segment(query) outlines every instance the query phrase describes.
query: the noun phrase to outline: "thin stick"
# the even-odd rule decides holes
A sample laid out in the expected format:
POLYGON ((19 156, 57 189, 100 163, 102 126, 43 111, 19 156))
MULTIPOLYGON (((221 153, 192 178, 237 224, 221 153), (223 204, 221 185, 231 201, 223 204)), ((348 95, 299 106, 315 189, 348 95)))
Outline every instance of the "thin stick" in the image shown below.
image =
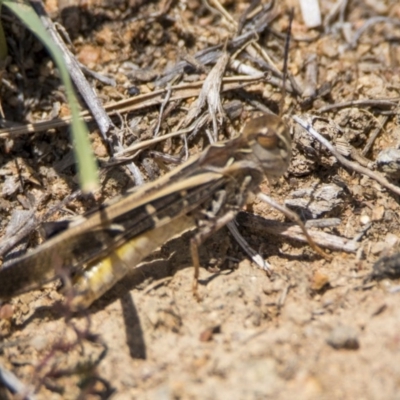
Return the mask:
POLYGON ((361 153, 365 157, 371 149, 375 141, 375 140, 383 128, 387 121, 389 117, 387 116, 382 116, 380 122, 379 120, 379 124, 371 134, 369 138, 367 143, 361 153))
MULTIPOLYGON (((139 110, 162 103, 165 98, 165 93, 170 89, 161 89, 152 92, 126 99, 112 104, 105 105, 104 108, 110 116, 117 113, 124 113, 139 110)), ((13 138, 23 134, 31 134, 46 130, 64 127, 68 126, 71 122, 70 116, 65 118, 46 121, 0 129, 0 139, 13 138)), ((186 84, 175 85, 170 88, 172 91, 170 101, 183 99, 198 96, 204 81, 200 81, 186 84)), ((265 79, 265 75, 261 74, 258 76, 243 76, 227 77, 223 78, 222 83, 221 91, 224 92, 237 89, 261 80, 265 79)), ((86 111, 79 114, 86 121, 92 120, 92 116, 86 111)))
POLYGON ((45 8, 42 1, 31 1, 30 3, 37 13, 43 25, 62 53, 70 75, 79 92, 90 110, 98 126, 104 140, 108 142, 108 138, 107 134, 113 125, 111 120, 107 114, 95 92, 86 79, 79 66, 74 56, 70 52, 55 28, 53 23, 46 13, 45 8))
POLYGON ((320 134, 307 122, 296 116, 293 116, 293 120, 296 122, 304 129, 326 147, 338 160, 342 164, 346 167, 359 173, 367 176, 381 184, 384 187, 390 190, 400 196, 400 187, 396 186, 392 184, 381 174, 377 172, 374 172, 354 162, 348 160, 340 154, 338 152, 331 143, 327 140, 320 134))
MULTIPOLYGON (((304 236, 300 227, 293 223, 284 223, 274 220, 264 218, 260 216, 244 212, 240 212, 237 217, 237 221, 243 226, 252 230, 270 234, 283 236, 289 238, 289 239, 307 243, 307 238, 304 236)), ((315 243, 319 246, 333 250, 346 252, 349 253, 356 253, 359 247, 358 238, 358 240, 350 239, 331 234, 321 231, 309 231, 309 233, 315 243)), ((325 226, 329 226, 336 225, 337 221, 325 220, 312 220, 306 221, 305 225, 307 229, 314 226, 321 228, 325 226)))
POLYGON ((296 213, 284 206, 276 202, 268 196, 262 193, 258 193, 257 197, 261 200, 282 213, 293 221, 298 224, 307 240, 310 246, 315 252, 323 257, 328 260, 332 260, 332 256, 327 254, 316 244, 308 232, 304 224, 296 213))
POLYGON ((33 390, 29 388, 16 377, 12 372, 7 370, 0 364, 0 382, 6 387, 13 393, 17 395, 18 398, 30 400, 34 400, 35 398, 33 394, 32 395, 33 390))
POLYGON ((396 97, 397 98, 379 99, 364 99, 348 101, 334 104, 322 107, 316 111, 321 112, 326 112, 341 108, 352 107, 356 106, 361 107, 376 107, 385 108, 396 107, 397 103, 400 99, 400 98, 396 97))
POLYGON ((231 222, 227 224, 229 230, 238 244, 240 245, 242 249, 252 260, 259 268, 267 272, 268 275, 271 275, 271 268, 270 264, 265 261, 260 254, 251 247, 250 246, 240 233, 237 228, 235 221, 231 221, 231 222))

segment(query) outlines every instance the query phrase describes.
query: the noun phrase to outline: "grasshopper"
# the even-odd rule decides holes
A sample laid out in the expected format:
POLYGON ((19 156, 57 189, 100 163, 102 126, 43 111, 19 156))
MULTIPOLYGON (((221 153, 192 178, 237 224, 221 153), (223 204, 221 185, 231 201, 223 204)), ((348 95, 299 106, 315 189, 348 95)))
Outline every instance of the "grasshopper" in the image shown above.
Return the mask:
POLYGON ((0 270, 0 299, 5 300, 19 293, 35 289, 52 280, 64 276, 66 269, 73 277, 72 282, 74 295, 72 306, 76 309, 88 307, 126 274, 129 269, 134 267, 170 238, 192 228, 197 228, 197 232, 191 241, 190 246, 197 282, 199 266, 198 246, 211 234, 234 219, 236 214, 246 202, 250 193, 256 193, 263 178, 276 179, 283 175, 288 168, 291 156, 291 141, 288 129, 279 116, 263 115, 249 120, 239 136, 228 141, 212 144, 203 152, 157 180, 139 187, 116 202, 103 205, 100 209, 69 223, 67 228, 22 257, 16 259, 0 270))

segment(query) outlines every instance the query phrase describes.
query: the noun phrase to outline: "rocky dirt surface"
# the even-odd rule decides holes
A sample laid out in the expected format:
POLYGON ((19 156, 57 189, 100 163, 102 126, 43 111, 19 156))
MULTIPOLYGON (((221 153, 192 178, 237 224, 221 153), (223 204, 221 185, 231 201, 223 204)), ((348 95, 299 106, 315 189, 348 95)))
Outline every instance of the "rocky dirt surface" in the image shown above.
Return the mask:
MULTIPOLYGON (((203 82, 221 54, 208 61, 194 59, 198 52, 216 45, 223 46, 240 32, 253 32, 261 15, 270 18, 261 32, 229 52, 239 62, 265 73, 266 78, 221 94, 221 101, 229 117, 219 121, 219 141, 233 136, 254 112, 269 109, 279 114, 282 69, 285 37, 291 6, 294 10, 288 68, 291 78, 282 111, 293 131, 293 161, 287 174, 275 184, 264 183, 261 189, 278 201, 293 206, 305 219, 339 218, 336 226, 314 229, 353 240, 355 252, 333 251, 330 262, 314 253, 307 244, 247 227, 238 227, 247 241, 273 265, 274 275, 270 278, 248 260, 225 228, 214 235, 201 248, 202 265, 198 303, 191 292, 193 272, 189 248, 190 231, 170 241, 82 314, 71 313, 55 283, 12 299, 0 308, 0 365, 15 374, 38 399, 358 399, 398 399, 400 382, 400 289, 396 264, 386 276, 385 262, 370 280, 376 259, 396 252, 400 236, 398 175, 400 62, 400 4, 396 1, 321 1, 322 26, 308 29, 296 0, 278 1, 273 10, 259 8, 246 14, 249 1, 178 0, 174 1, 47 1, 45 6, 52 19, 64 25, 72 41, 70 46, 79 61, 90 69, 115 80, 115 87, 88 77, 104 105, 163 89, 172 85, 203 82), (353 164, 346 167, 292 120, 292 115, 308 122, 313 115, 313 126, 353 164), (369 177, 354 170, 354 165, 362 165, 373 173, 369 177), (377 182, 375 176, 385 176, 392 187, 377 182), (185 68, 175 66, 184 60, 185 68)), ((39 219, 78 188, 68 130, 53 130, 3 138, 0 156, 0 234, 9 237, 11 216, 20 210, 39 219)), ((4 12, 3 19, 11 57, 2 72, 1 101, 5 127, 65 116, 67 107, 56 69, 44 49, 10 14, 4 12)), ((120 149, 153 136, 163 109, 159 135, 173 131, 183 121, 195 97, 177 99, 127 112, 112 120, 119 129, 120 149)), ((94 124, 90 124, 91 140, 102 170, 100 202, 115 197, 134 185, 131 161, 109 168, 109 152, 94 124)), ((147 181, 176 166, 160 157, 160 153, 178 158, 186 153, 181 137, 157 144, 142 152, 133 160, 147 181)), ((63 220, 93 208, 95 199, 77 194, 51 214, 48 220, 63 220)), ((188 152, 195 155, 209 144, 206 129, 213 130, 210 120, 188 143, 188 152)), ((282 214, 257 201, 247 209, 269 219, 284 221, 282 214)), ((32 230, 21 247, 35 247, 41 240, 37 230, 32 230)), ((225 77, 242 77, 246 73, 231 65, 225 69, 225 77)), ((0 399, 21 398, 13 395, 0 385, 0 399)))

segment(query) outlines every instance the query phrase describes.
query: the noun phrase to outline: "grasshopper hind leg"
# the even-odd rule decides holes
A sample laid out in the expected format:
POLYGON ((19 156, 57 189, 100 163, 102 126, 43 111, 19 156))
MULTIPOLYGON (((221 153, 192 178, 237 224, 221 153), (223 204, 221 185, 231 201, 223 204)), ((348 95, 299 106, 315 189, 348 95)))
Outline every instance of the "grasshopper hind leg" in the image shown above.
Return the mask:
POLYGON ((200 266, 200 261, 198 249, 201 244, 210 236, 217 231, 234 219, 236 213, 232 211, 226 212, 226 214, 207 225, 202 227, 190 241, 190 246, 192 261, 194 268, 194 275, 192 288, 194 297, 200 302, 201 298, 198 292, 198 286, 200 266))

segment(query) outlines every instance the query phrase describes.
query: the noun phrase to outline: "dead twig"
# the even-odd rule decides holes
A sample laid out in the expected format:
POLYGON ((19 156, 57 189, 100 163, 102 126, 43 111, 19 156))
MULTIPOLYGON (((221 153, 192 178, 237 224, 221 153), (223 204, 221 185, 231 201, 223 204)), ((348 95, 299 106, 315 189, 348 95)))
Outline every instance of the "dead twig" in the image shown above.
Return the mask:
POLYGON ((33 390, 20 381, 12 372, 6 369, 0 364, 0 382, 13 393, 17 395, 19 399, 20 398, 26 400, 34 400, 35 396, 32 394, 33 390))
POLYGON ((356 100, 339 103, 334 104, 322 107, 316 111, 321 113, 343 108, 356 106, 357 107, 368 107, 389 108, 396 107, 398 102, 400 98, 392 98, 388 99, 366 99, 356 100))
MULTIPOLYGON (((266 219, 256 215, 244 212, 240 212, 237 217, 237 220, 239 224, 252 230, 256 230, 265 233, 287 237, 287 238, 300 241, 306 243, 308 240, 299 226, 294 223, 284 223, 274 220, 266 219)), ((314 242, 319 246, 333 250, 346 252, 349 253, 355 253, 359 245, 352 240, 334 235, 323 232, 309 231, 308 233, 314 242)), ((307 229, 309 226, 307 223, 306 225, 307 229)))
POLYGON ((376 17, 373 17, 367 20, 366 21, 361 28, 358 29, 355 33, 352 39, 351 43, 349 43, 349 48, 355 48, 362 34, 368 30, 369 28, 378 23, 386 23, 388 24, 400 26, 400 20, 398 19, 391 18, 380 16, 376 17))
POLYGON ((161 126, 162 121, 164 117, 164 112, 167 105, 170 99, 171 95, 171 86, 169 85, 168 84, 167 91, 165 98, 162 102, 160 106, 159 116, 157 122, 156 126, 153 133, 153 136, 156 137, 159 135, 159 131, 161 126))
POLYGON ((387 121, 389 117, 385 115, 386 116, 382 116, 379 120, 379 124, 378 125, 370 135, 368 140, 365 146, 361 152, 362 156, 366 156, 368 154, 372 147, 377 137, 383 128, 387 121))
POLYGON ((336 157, 338 161, 346 167, 354 171, 367 176, 381 184, 384 187, 399 195, 400 195, 400 188, 392 184, 381 174, 377 172, 372 171, 366 168, 361 166, 355 162, 349 161, 338 152, 332 144, 321 135, 307 122, 296 116, 293 116, 293 120, 297 123, 311 135, 315 138, 322 144, 336 157))
POLYGON ((208 75, 204 82, 203 86, 197 100, 190 109, 182 125, 186 127, 199 115, 205 104, 207 102, 209 113, 212 119, 213 127, 213 141, 217 141, 218 137, 217 113, 221 120, 224 114, 220 98, 223 74, 229 61, 230 56, 228 52, 224 52, 208 75))
MULTIPOLYGON (((193 132, 197 132, 199 126, 203 126, 209 122, 211 117, 207 114, 205 116, 200 118, 187 128, 178 130, 162 136, 155 137, 151 139, 137 142, 115 154, 114 159, 109 162, 108 166, 116 162, 119 164, 122 160, 123 162, 137 157, 143 149, 147 148, 165 140, 178 136, 185 138, 187 133, 193 132)), ((239 116, 241 112, 241 105, 239 108, 237 102, 230 102, 223 105, 224 112, 229 118, 233 119, 239 116)), ((194 137, 194 133, 188 136, 187 141, 190 141, 194 137)), ((182 149, 183 151, 178 159, 181 160, 186 149, 182 149)), ((172 157, 169 155, 165 155, 162 157, 172 157)), ((171 162, 176 163, 176 160, 171 162)))
POLYGON ((258 267, 267 272, 269 276, 271 273, 271 268, 270 264, 265 261, 260 254, 251 247, 243 237, 238 230, 235 221, 231 221, 227 226, 232 235, 236 241, 244 251, 252 260, 258 267))
MULTIPOLYGON (((131 160, 130 160, 129 164, 125 165, 133 178, 135 184, 138 186, 142 185, 144 183, 144 179, 142 174, 140 170, 136 164, 131 160)), ((114 150, 114 152, 117 151, 123 151, 124 148, 121 140, 119 135, 118 134, 114 134, 113 136, 114 140, 113 146, 114 150)), ((121 121, 123 121, 122 115, 118 114, 117 114, 120 118, 121 121)))
POLYGON ((42 1, 31 1, 30 3, 37 13, 43 25, 62 53, 70 75, 79 92, 90 110, 98 126, 104 140, 108 141, 107 135, 110 129, 113 125, 111 120, 104 109, 98 97, 86 79, 79 66, 74 56, 70 52, 56 30, 53 23, 47 14, 43 5, 42 1))
POLYGON ((278 203, 268 196, 263 193, 258 193, 257 197, 262 201, 279 211, 287 217, 296 223, 311 248, 318 254, 324 258, 328 260, 332 259, 332 256, 324 252, 313 239, 298 215, 294 212, 286 207, 278 203))
MULTIPOLYGON (((105 106, 104 108, 110 116, 118 113, 125 113, 140 110, 152 106, 161 104, 165 98, 164 96, 168 89, 159 90, 130 98, 111 104, 105 106)), ((71 121, 71 117, 66 118, 40 122, 21 126, 15 126, 0 130, 0 139, 14 138, 23 134, 30 134, 52 129, 60 128, 68 126, 71 121)), ((198 96, 204 81, 200 81, 192 83, 175 85, 170 88, 172 91, 170 101, 184 99, 198 96)), ((222 83, 221 92, 225 92, 242 88, 265 78, 263 73, 258 76, 239 76, 223 78, 222 83)), ((81 117, 86 121, 92 120, 92 116, 86 111, 81 113, 81 117)))
POLYGON ((135 158, 138 154, 138 152, 155 144, 177 136, 180 136, 187 133, 192 131, 195 128, 191 127, 187 127, 189 128, 179 130, 165 135, 156 137, 148 140, 141 141, 130 146, 122 150, 115 154, 115 159, 119 160, 119 161, 123 160, 125 161, 129 159, 135 158))
POLYGON ((2 257, 9 252, 12 248, 35 230, 40 225, 45 221, 46 221, 55 213, 62 209, 64 206, 72 201, 82 194, 81 190, 78 190, 66 197, 64 199, 49 210, 43 215, 39 218, 33 216, 40 204, 43 199, 39 199, 38 203, 32 211, 32 216, 27 217, 27 222, 19 227, 18 230, 14 231, 13 234, 2 239, 0 246, 0 257, 2 257))

